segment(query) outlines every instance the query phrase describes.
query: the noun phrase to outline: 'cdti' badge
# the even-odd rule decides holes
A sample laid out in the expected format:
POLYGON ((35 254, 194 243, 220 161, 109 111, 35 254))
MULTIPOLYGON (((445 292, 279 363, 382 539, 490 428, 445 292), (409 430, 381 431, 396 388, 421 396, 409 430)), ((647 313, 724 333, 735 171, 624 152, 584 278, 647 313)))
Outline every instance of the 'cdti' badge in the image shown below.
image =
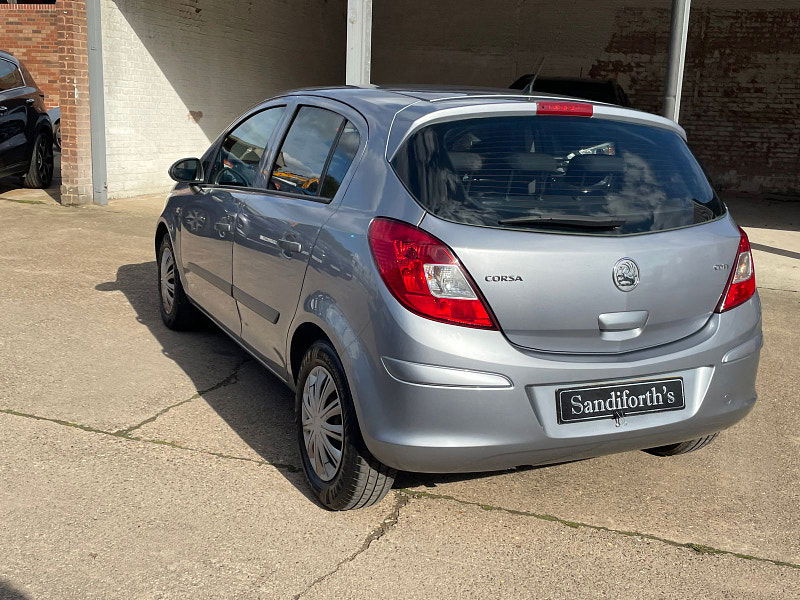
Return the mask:
POLYGON ((622 258, 616 262, 613 268, 612 275, 614 283, 618 289, 624 292, 628 292, 637 287, 640 278, 638 265, 635 261, 629 258, 622 258))

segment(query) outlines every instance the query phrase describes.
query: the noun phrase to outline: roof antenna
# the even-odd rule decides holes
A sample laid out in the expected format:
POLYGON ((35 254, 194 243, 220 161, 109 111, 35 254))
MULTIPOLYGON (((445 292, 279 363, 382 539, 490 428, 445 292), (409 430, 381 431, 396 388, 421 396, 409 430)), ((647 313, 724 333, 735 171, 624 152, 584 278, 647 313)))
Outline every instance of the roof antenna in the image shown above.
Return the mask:
POLYGON ((546 54, 541 59, 537 68, 531 80, 525 87, 522 91, 523 94, 528 95, 532 95, 534 85, 540 73, 544 63, 546 59, 546 54))

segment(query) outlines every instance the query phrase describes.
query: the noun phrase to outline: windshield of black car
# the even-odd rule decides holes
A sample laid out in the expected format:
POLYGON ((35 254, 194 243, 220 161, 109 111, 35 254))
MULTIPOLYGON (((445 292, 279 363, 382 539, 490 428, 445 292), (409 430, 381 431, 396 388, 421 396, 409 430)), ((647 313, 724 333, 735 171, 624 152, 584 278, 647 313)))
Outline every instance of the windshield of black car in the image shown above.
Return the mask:
POLYGON ((494 227, 536 229, 536 220, 565 219, 567 224, 546 229, 596 235, 625 235, 679 228, 713 220, 726 212, 684 141, 673 131, 652 126, 594 118, 555 116, 512 116, 463 119, 428 125, 413 134, 391 160, 396 173, 419 203, 437 217, 460 223, 494 227), (568 223, 582 218, 608 219, 620 225, 603 231, 587 231, 585 227, 571 227, 568 223), (520 223, 523 217, 529 217, 527 226, 520 223))

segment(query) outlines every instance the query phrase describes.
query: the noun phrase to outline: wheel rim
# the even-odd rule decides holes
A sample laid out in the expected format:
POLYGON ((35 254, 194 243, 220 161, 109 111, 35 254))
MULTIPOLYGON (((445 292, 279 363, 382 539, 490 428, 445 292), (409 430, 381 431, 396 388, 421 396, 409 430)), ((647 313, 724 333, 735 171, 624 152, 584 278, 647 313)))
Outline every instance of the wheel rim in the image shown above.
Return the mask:
POLYGON ((343 435, 342 409, 340 395, 332 375, 327 369, 321 366, 316 366, 311 371, 305 382, 302 399, 301 416, 303 437, 307 458, 315 474, 322 480, 327 482, 333 479, 338 471, 342 459, 343 435))
POLYGON ((162 303, 165 312, 170 313, 174 304, 175 294, 175 263, 171 248, 165 248, 162 253, 160 275, 160 286, 162 303))
POLYGON ((41 136, 37 144, 36 151, 36 162, 37 170, 43 182, 49 182, 52 176, 53 170, 53 158, 52 147, 45 136, 41 136))

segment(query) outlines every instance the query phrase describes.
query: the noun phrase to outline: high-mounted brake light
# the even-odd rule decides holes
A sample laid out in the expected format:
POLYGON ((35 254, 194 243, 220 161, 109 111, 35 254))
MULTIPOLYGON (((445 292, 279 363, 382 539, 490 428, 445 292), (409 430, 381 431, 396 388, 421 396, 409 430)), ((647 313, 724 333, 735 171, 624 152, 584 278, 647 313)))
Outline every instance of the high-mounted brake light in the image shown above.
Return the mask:
POLYGON ((407 223, 385 218, 376 218, 371 223, 368 236, 373 256, 384 283, 399 302, 416 314, 433 320, 475 328, 496 329, 495 324, 469 275, 450 248, 444 243, 425 231, 407 223))
POLYGON ((724 292, 715 311, 721 313, 740 305, 752 297, 756 290, 756 283, 754 267, 749 239, 743 229, 739 228, 740 234, 739 246, 733 268, 724 292))
POLYGON ((561 102, 545 101, 537 102, 536 115, 552 115, 575 116, 582 116, 591 117, 593 114, 593 105, 589 103, 561 102))

